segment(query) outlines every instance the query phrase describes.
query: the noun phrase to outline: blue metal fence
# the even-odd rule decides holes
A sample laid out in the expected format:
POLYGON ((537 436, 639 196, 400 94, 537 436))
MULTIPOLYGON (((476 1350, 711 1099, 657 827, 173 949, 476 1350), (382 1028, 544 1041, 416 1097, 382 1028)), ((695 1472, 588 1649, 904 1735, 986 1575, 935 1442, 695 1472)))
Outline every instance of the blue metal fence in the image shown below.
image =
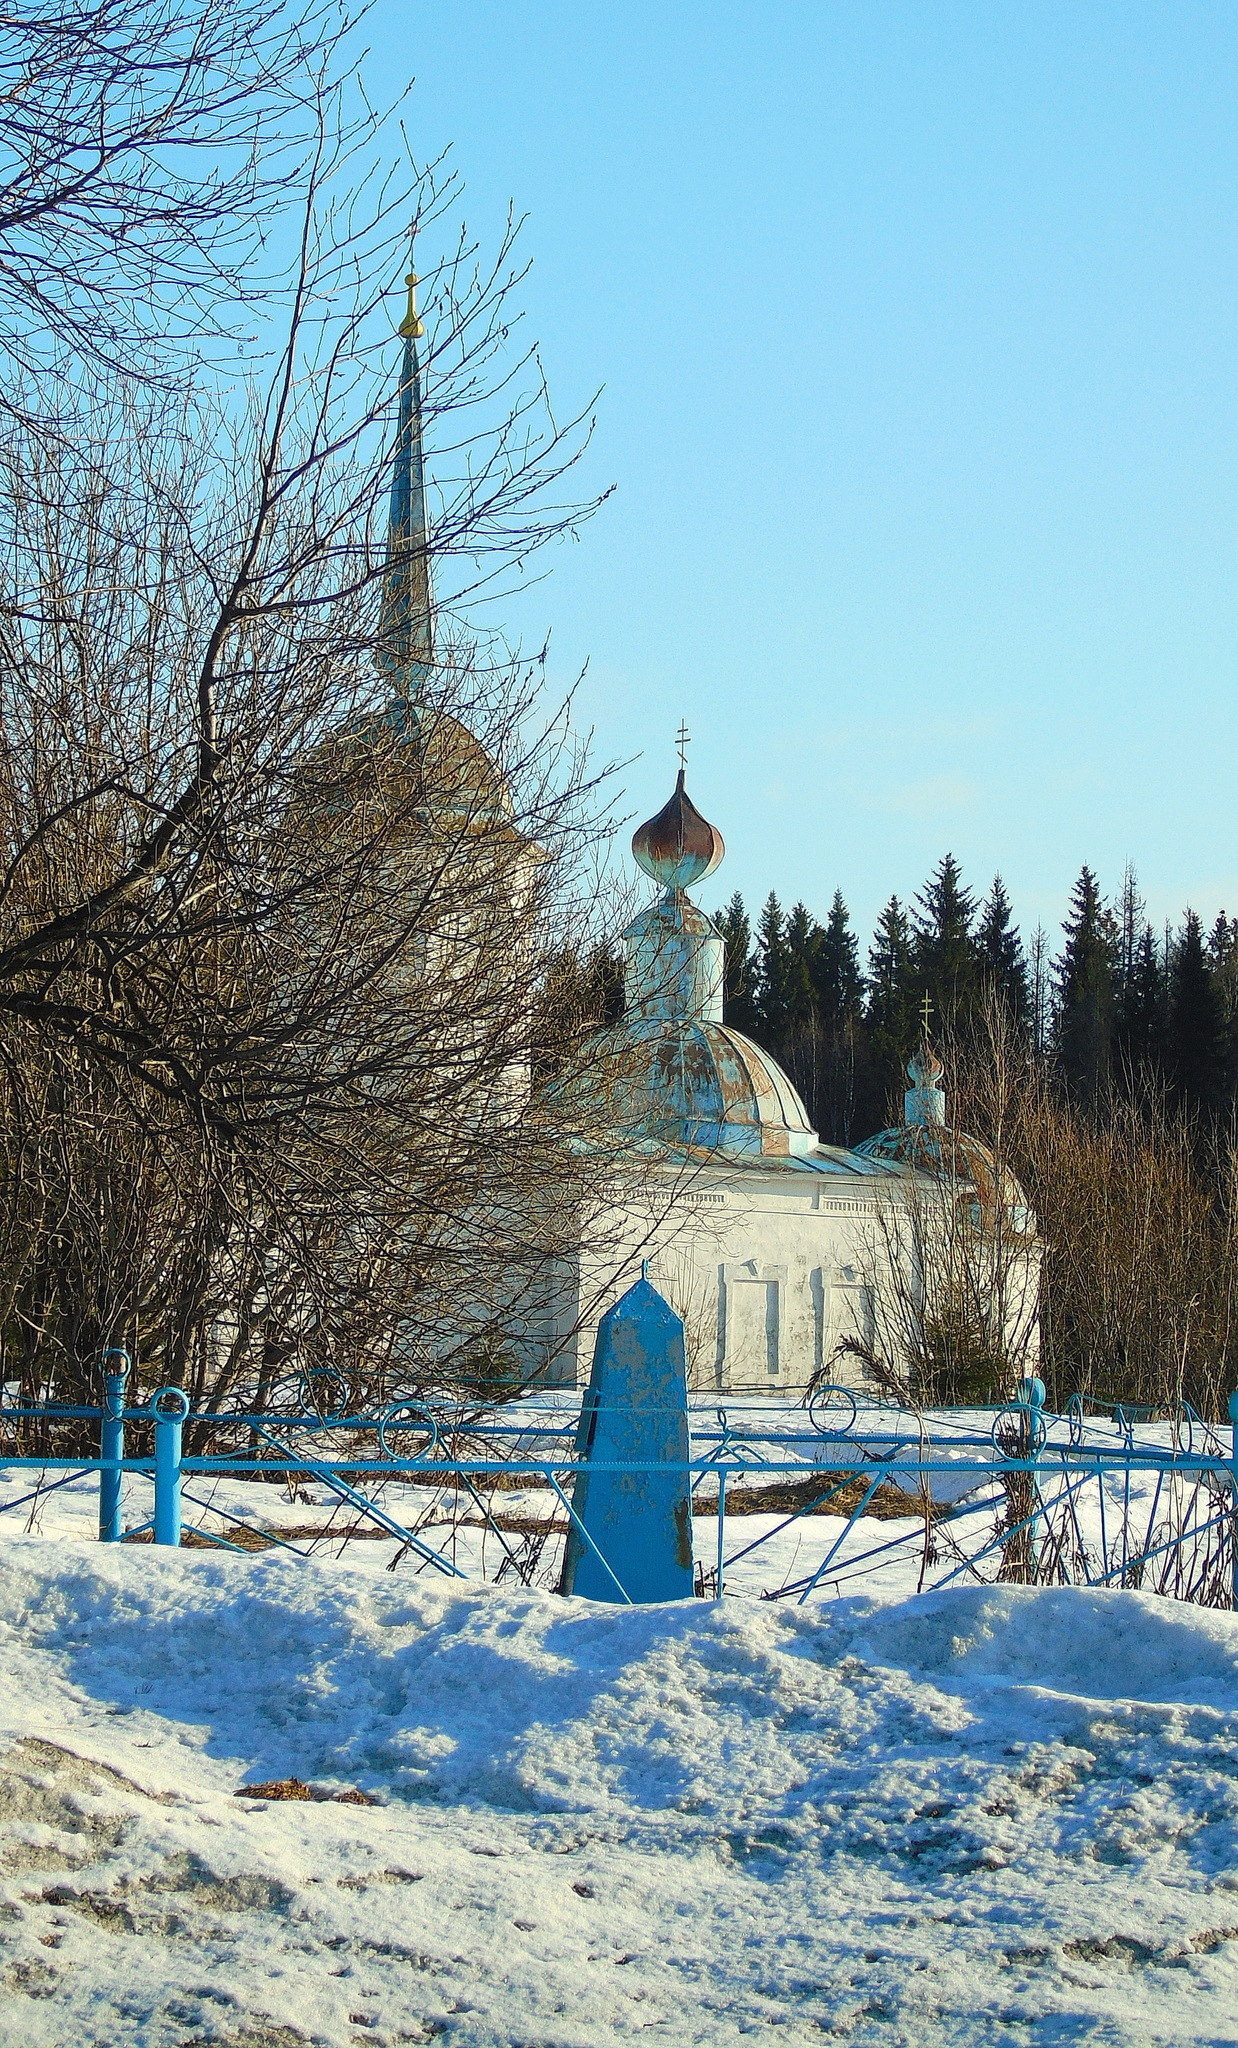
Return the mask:
MULTIPOLYGON (((1122 1405, 1091 1415, 1077 1396, 1060 1416, 1046 1412, 1041 1382, 1029 1379, 1007 1409, 926 1418, 861 1402, 849 1388, 822 1387, 802 1414, 725 1407, 694 1414, 687 1457, 657 1462, 658 1478, 679 1471, 693 1494, 697 1592, 749 1592, 804 1602, 879 1584, 909 1588, 990 1579, 1142 1588, 1201 1603, 1238 1607, 1238 1394, 1230 1399, 1230 1428, 1205 1423, 1186 1406, 1160 1421, 1122 1405)), ((577 1417, 522 1404, 484 1415, 404 1399, 368 1415, 304 1398, 294 1412, 195 1413, 178 1387, 126 1407, 126 1357, 109 1353, 97 1407, 0 1407, 0 1428, 34 1423, 49 1436, 70 1423, 98 1429, 98 1456, 0 1453, 0 1470, 38 1473, 36 1488, 0 1504, 4 1513, 91 1474, 98 1478, 99 1540, 180 1545, 184 1532, 231 1551, 244 1522, 217 1494, 221 1482, 311 1480, 364 1526, 394 1541, 413 1570, 558 1584, 565 1534, 597 1561, 612 1598, 630 1599, 625 1570, 639 1546, 636 1529, 615 1521, 604 1543, 578 1510, 577 1482, 607 1474, 640 1498, 654 1469, 650 1462, 580 1455, 577 1417), (500 1501, 516 1492, 551 1507, 516 1544, 500 1501), (460 1563, 458 1531, 481 1529, 480 1559, 460 1563), (186 1454, 184 1430, 194 1424, 214 1447, 208 1453, 186 1454), (125 1527, 124 1507, 137 1482, 137 1519, 125 1527), (125 1430, 141 1426, 143 1451, 134 1456, 125 1430)), ((302 1545, 271 1526, 261 1539, 298 1552, 302 1545)))

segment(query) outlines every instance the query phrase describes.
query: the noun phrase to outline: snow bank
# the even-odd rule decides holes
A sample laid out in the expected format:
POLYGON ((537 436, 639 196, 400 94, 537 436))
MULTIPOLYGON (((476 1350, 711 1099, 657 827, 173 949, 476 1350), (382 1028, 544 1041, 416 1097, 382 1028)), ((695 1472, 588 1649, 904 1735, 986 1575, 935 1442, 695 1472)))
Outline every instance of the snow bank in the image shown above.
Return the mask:
POLYGON ((809 1610, 743 1601, 623 1610, 498 1589, 438 1585, 269 1553, 252 1559, 44 1542, 30 1536, 0 1550, 0 2040, 78 2048, 288 2048, 441 2040, 465 2048, 602 2048, 640 2036, 713 2048, 766 2033, 787 2044, 1238 2043, 1238 1619, 1125 1592, 977 1588, 884 1605, 855 1599, 809 1610), (376 1803, 258 1803, 237 1788, 294 1775, 324 1792, 363 1789, 376 1803))

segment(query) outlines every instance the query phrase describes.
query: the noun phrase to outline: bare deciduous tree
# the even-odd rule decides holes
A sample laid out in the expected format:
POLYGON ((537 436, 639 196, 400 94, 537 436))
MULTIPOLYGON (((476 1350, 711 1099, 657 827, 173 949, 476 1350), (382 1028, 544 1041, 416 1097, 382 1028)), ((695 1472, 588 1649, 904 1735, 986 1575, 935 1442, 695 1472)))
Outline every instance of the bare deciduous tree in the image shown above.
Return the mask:
POLYGON ((0 318, 7 358, 0 391, 33 421, 49 425, 45 384, 39 404, 27 379, 66 357, 112 375, 168 377, 191 366, 206 337, 237 341, 237 308, 255 302, 270 279, 268 238, 311 155, 347 141, 331 124, 334 68, 356 19, 329 3, 288 7, 276 0, 29 0, 0 11, 0 318))
MULTIPOLYGON (((437 650, 412 673, 391 644, 391 577, 425 573, 423 538, 387 534, 393 364, 375 326, 395 253, 386 216, 359 238, 317 174, 304 190, 299 264, 286 343, 250 408, 113 381, 105 414, 94 390, 87 434, 53 438, 17 420, 0 443, 0 1107, 7 1138, 0 1285, 7 1373, 27 1391, 82 1392, 104 1344, 128 1343, 154 1377, 184 1382, 198 1402, 267 1398, 288 1370, 332 1369, 375 1388, 527 1373, 556 1254, 573 1225, 584 1138, 578 1092, 551 1086, 535 1057, 549 957, 597 932, 588 861, 600 828, 595 790, 562 712, 543 710, 540 669, 469 633, 458 606, 580 515, 555 500, 584 425, 559 426, 503 349, 514 277, 510 236, 486 267, 463 239, 429 273, 426 423, 440 496, 431 552, 442 583, 437 650)), ((432 174, 406 196, 408 212, 435 219, 446 195, 432 174)), ((586 1020, 562 1019, 558 1067, 572 1060, 586 1020)))
POLYGON ((954 1037, 945 1048, 952 1103, 951 1126, 910 1126, 898 1150, 912 1174, 880 1205, 865 1265, 873 1328, 845 1339, 844 1347, 885 1390, 912 1407, 1004 1400, 1039 1360, 1041 1253, 1034 1214, 1018 1176, 1033 1071, 1029 1047, 998 999, 982 1006, 966 1043, 954 1037))

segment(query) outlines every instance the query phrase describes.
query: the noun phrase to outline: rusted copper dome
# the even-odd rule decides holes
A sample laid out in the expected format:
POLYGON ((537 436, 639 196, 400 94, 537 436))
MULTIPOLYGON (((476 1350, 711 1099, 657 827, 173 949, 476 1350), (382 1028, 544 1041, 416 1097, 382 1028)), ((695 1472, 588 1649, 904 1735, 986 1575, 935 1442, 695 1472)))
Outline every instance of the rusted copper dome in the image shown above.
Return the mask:
POLYGON ((687 795, 684 786, 684 772, 681 767, 673 796, 660 812, 640 826, 632 838, 633 856, 644 872, 668 889, 684 889, 713 872, 722 860, 725 849, 721 834, 700 814, 687 795))
POLYGON ((801 1098, 772 1057, 735 1029, 711 1020, 635 1015, 594 1040, 595 1073, 605 1074, 612 1118, 633 1142, 699 1148, 752 1162, 812 1157, 819 1143, 801 1098))

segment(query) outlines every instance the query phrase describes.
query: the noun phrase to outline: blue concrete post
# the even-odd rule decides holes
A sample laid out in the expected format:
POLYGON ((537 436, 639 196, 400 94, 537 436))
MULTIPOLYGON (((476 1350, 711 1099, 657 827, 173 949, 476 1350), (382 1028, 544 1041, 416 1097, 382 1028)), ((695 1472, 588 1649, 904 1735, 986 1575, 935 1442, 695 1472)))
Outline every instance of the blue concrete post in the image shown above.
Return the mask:
POLYGON ((155 1470, 154 1543, 179 1547, 182 1529, 181 1484, 182 1426, 190 1405, 181 1389, 170 1387, 162 1390, 150 1404, 155 1421, 155 1470))
POLYGON ((686 1379, 682 1321, 643 1276, 601 1319, 576 1442, 577 1471, 560 1591, 602 1601, 651 1602, 693 1597, 693 1551, 686 1379), (623 1471, 590 1470, 606 1463, 637 1468, 623 1471))
MULTIPOLYGON (((124 1404, 126 1380, 131 1364, 128 1352, 115 1347, 105 1353, 102 1362, 104 1389, 100 1426, 100 1461, 121 1461, 124 1456, 124 1404)), ((122 1494, 123 1476, 118 1463, 112 1470, 101 1464, 99 1476, 99 1542, 120 1542, 122 1534, 122 1494)))

